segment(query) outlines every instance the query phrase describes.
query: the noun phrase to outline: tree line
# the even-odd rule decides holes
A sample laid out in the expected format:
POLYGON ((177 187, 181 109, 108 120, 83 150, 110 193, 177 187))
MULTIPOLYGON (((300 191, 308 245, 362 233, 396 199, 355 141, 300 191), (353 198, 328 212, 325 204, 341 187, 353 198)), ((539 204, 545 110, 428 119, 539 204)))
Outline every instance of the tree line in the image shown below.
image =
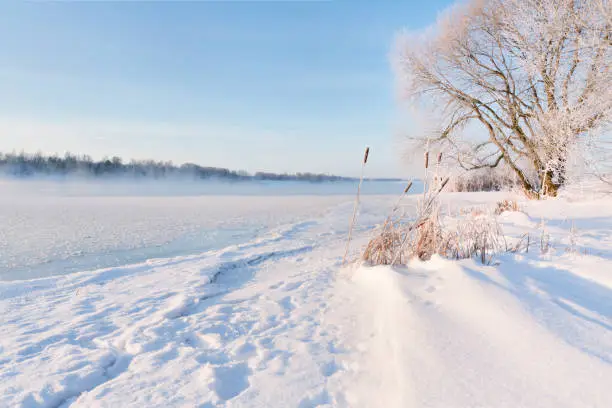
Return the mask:
POLYGON ((322 174, 307 173, 281 174, 266 172, 259 172, 252 174, 242 170, 237 171, 224 168, 202 166, 191 163, 176 165, 169 161, 141 160, 132 160, 125 162, 121 158, 116 156, 99 160, 93 160, 89 155, 75 155, 67 152, 64 156, 20 153, 0 153, 0 174, 14 177, 59 176, 64 177, 73 176, 102 178, 107 177, 122 177, 162 179, 166 178, 201 179, 217 179, 238 181, 243 180, 261 180, 304 181, 315 182, 352 180, 351 178, 322 174))

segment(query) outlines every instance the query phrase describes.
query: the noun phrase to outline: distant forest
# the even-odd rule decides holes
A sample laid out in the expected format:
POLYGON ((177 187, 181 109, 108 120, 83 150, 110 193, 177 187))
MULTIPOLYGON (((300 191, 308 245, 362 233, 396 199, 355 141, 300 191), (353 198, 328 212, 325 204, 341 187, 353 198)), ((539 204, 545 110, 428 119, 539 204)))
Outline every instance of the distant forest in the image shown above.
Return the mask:
POLYGON ((128 163, 124 163, 122 159, 118 157, 107 158, 97 161, 86 155, 75 155, 67 153, 62 157, 56 155, 48 156, 41 154, 11 153, 5 154, 0 152, 0 174, 15 177, 50 176, 72 176, 106 178, 119 176, 121 177, 161 179, 165 178, 242 180, 269 180, 318 182, 325 181, 349 181, 355 179, 324 174, 303 173, 289 174, 279 174, 264 172, 258 172, 252 175, 245 171, 235 171, 224 168, 206 167, 190 163, 183 164, 179 166, 175 165, 171 162, 166 162, 150 160, 132 160, 128 163))

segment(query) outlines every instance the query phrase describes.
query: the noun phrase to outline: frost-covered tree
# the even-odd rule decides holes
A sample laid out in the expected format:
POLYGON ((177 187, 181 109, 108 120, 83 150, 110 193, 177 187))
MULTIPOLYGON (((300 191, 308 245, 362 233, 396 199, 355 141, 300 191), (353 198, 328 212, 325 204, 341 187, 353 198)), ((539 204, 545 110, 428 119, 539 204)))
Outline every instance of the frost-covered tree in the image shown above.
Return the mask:
POLYGON ((569 155, 581 139, 597 136, 609 128, 612 118, 612 5, 609 0, 474 0, 465 5, 455 7, 443 15, 434 26, 424 34, 400 36, 394 60, 400 90, 403 95, 438 114, 439 120, 434 135, 423 135, 429 142, 442 145, 452 153, 462 167, 469 169, 496 167, 502 164, 509 169, 526 192, 533 196, 544 194, 554 195, 566 181, 569 155), (480 126, 480 131, 473 131, 474 125, 480 126))

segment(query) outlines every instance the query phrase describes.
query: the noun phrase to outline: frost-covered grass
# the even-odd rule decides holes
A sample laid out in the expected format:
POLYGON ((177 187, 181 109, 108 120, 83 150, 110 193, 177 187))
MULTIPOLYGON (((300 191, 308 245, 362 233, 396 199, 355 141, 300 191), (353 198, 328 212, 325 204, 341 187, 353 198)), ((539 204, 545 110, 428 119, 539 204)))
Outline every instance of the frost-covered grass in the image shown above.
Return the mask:
MULTIPOLYGON (((220 239, 215 247, 185 255, 154 259, 114 267, 31 280, 0 282, 0 406, 45 407, 303 407, 326 406, 351 407, 612 407, 612 251, 612 198, 585 200, 578 196, 538 202, 519 202, 521 212, 507 211, 497 219, 508 241, 528 234, 534 238, 528 252, 501 254, 488 266, 473 259, 453 261, 434 256, 429 262, 412 261, 405 267, 365 267, 357 262, 341 267, 352 208, 352 197, 299 197, 233 201, 218 197, 220 213, 207 212, 211 225, 232 209, 244 209, 239 219, 257 226, 253 234, 220 239), (548 237, 549 249, 543 254, 538 240, 544 230, 548 237)), ((363 196, 350 256, 355 261, 372 235, 372 226, 383 223, 397 196, 363 196)), ((468 209, 494 211, 498 201, 511 197, 504 193, 454 193, 442 195, 440 206, 453 215, 468 209)), ((163 200, 165 215, 178 221, 189 210, 163 200)), ((131 214, 153 222, 154 216, 142 209, 131 214)), ((415 207, 415 197, 405 198, 406 212, 415 207)), ((106 224, 109 229, 119 230, 121 225, 106 224)))

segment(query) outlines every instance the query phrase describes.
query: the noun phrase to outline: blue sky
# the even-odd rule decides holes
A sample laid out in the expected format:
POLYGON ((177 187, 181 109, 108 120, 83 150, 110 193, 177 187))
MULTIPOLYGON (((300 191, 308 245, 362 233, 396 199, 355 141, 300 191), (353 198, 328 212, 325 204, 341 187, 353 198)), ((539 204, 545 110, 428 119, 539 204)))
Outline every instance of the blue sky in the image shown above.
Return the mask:
POLYGON ((29 3, 4 2, 0 6, 0 150, 85 153, 97 158, 113 155, 129 158, 149 158, 257 171, 293 172, 306 171, 356 175, 364 146, 372 146, 369 176, 408 176, 411 170, 402 159, 397 123, 401 113, 397 106, 388 55, 395 35, 402 28, 417 30, 432 24, 438 13, 450 4, 448 0, 412 1, 336 1, 152 2, 87 2, 29 3))

